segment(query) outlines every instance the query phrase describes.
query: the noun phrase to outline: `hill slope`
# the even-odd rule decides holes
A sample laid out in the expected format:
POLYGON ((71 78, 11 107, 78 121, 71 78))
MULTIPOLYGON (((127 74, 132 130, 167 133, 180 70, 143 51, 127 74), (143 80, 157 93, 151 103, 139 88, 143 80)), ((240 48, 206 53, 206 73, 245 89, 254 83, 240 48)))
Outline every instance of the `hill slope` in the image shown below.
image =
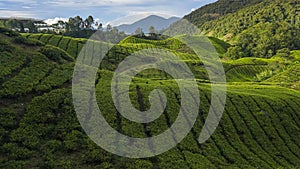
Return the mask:
MULTIPOLYGON (((233 45, 228 51, 225 56, 233 58, 233 59, 245 57, 258 57, 269 58, 277 54, 282 54, 289 55, 289 51, 300 49, 300 17, 299 13, 300 9, 300 4, 298 0, 279 0, 249 1, 245 1, 246 4, 229 11, 233 12, 226 12, 226 8, 216 8, 219 4, 226 3, 221 0, 219 1, 206 7, 201 8, 196 12, 184 17, 195 24, 197 24, 204 33, 210 36, 214 36, 229 42, 233 45), (225 15, 211 19, 205 19, 201 20, 202 17, 195 14, 200 13, 198 14, 208 12, 209 6, 214 7, 213 9, 220 10, 220 13, 225 15), (201 19, 200 24, 197 22, 201 19)), ((243 3, 244 1, 235 1, 235 3, 243 3)), ((232 1, 228 1, 229 5, 232 1)))
MULTIPOLYGON (((0 168, 130 168, 234 168, 291 168, 300 166, 300 92, 292 89, 258 83, 234 83, 228 84, 228 95, 225 112, 220 124, 216 131, 208 141, 202 145, 198 144, 197 139, 210 106, 211 88, 210 84, 198 83, 201 94, 201 105, 200 112, 195 125, 185 139, 173 149, 156 157, 143 159, 131 159, 119 157, 105 151, 92 142, 83 131, 76 117, 73 105, 70 80, 72 75, 73 57, 52 46, 46 46, 41 42, 23 39, 20 35, 1 29, 1 46, 0 50, 1 64, 1 73, 0 130, 0 168)), ((119 62, 135 50, 144 49, 157 45, 168 50, 176 51, 177 43, 171 44, 166 41, 149 41, 135 38, 125 40, 119 46, 115 47, 119 55, 108 54, 97 76, 96 93, 97 101, 108 123, 117 130, 125 134, 136 137, 154 136, 164 131, 171 126, 177 117, 180 106, 180 93, 176 82, 160 72, 146 71, 137 75, 130 87, 130 97, 134 106, 140 109, 149 109, 148 97, 151 90, 159 88, 164 91, 168 99, 167 107, 162 116, 153 122, 148 124, 133 123, 121 116, 113 104, 110 87, 114 69, 119 62), (169 44, 165 47, 162 43, 169 44)), ((260 59, 256 60, 252 59, 235 60, 224 67, 228 69, 238 65, 256 63, 260 62, 264 64, 269 62, 260 59)), ((180 57, 186 57, 186 61, 197 60, 190 54, 181 54, 180 57)), ((194 66, 193 71, 200 73, 198 67, 194 66)), ((96 53, 93 57, 97 57, 96 53)))
POLYGON ((261 2, 264 0, 218 0, 217 2, 206 5, 200 8, 185 16, 184 15, 184 19, 186 19, 198 26, 201 27, 205 22, 217 19, 222 16, 231 13, 233 13, 245 7, 253 5, 261 2))

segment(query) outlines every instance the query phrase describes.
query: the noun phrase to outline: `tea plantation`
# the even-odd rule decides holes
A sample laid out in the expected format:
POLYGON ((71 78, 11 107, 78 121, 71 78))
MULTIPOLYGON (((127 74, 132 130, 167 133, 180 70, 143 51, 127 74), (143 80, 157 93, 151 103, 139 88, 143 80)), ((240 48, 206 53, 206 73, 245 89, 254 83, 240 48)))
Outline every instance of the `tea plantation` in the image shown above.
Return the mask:
MULTIPOLYGON (((47 34, 25 34, 21 35, 1 28, 0 33, 0 86, 0 168, 143 168, 147 169, 192 168, 300 168, 300 102, 299 79, 299 64, 295 60, 300 57, 298 51, 293 52, 293 59, 280 58, 276 57, 270 59, 254 58, 243 58, 238 60, 222 59, 227 78, 227 96, 226 107, 219 126, 210 139, 202 145, 197 141, 210 107, 211 95, 211 84, 203 64, 193 52, 185 47, 182 43, 171 38, 163 40, 147 40, 135 37, 128 37, 113 47, 103 60, 99 68, 95 82, 97 102, 106 120, 113 128, 122 133, 130 136, 143 138, 157 135, 169 128, 175 121, 180 110, 180 92, 175 80, 165 73, 157 70, 146 70, 137 75, 130 85, 130 98, 133 105, 143 111, 149 109, 150 105, 148 98, 150 92, 158 88, 164 91, 168 99, 167 107, 161 116, 151 123, 141 124, 129 121, 116 110, 111 93, 111 82, 113 74, 119 63, 132 53, 143 49, 160 48, 174 53, 187 63, 196 77, 201 96, 199 114, 195 124, 185 139, 173 149, 155 157, 140 159, 130 159, 111 154, 95 144, 84 132, 77 119, 72 100, 72 79, 75 62, 77 57, 87 40, 47 34)), ((229 46, 224 42, 215 38, 210 38, 211 42, 217 49, 221 57, 229 46)), ((92 41, 94 47, 104 42, 92 41)), ((90 100, 91 96, 81 96, 90 100)))

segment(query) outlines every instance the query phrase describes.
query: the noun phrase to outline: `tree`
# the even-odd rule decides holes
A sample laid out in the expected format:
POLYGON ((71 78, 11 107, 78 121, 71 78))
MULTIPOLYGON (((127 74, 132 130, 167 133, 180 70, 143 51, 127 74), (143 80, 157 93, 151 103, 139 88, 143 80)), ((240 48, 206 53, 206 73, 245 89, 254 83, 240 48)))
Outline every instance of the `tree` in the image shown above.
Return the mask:
POLYGON ((26 27, 28 27, 28 28, 31 34, 32 33, 36 33, 37 31, 36 25, 35 27, 33 20, 32 22, 31 20, 27 22, 26 27))
POLYGON ((143 34, 142 28, 137 28, 135 32, 135 36, 136 35, 140 37, 143 37, 144 36, 144 32, 143 34))
POLYGON ((85 20, 84 24, 85 22, 85 28, 88 29, 92 29, 92 25, 94 22, 94 18, 91 16, 87 16, 89 17, 85 20))
POLYGON ((10 19, 7 24, 7 26, 11 29, 17 29, 15 28, 19 29, 20 32, 25 32, 24 25, 22 21, 20 20, 14 19, 10 19))
POLYGON ((77 31, 82 30, 84 28, 84 24, 83 20, 80 16, 76 16, 74 19, 75 19, 75 27, 77 31))
POLYGON ((57 24, 59 28, 66 28, 66 23, 64 21, 60 20, 59 20, 57 24))
POLYGON ((75 31, 76 30, 75 25, 75 19, 71 17, 70 19, 69 17, 69 21, 67 23, 67 30, 70 31, 75 31))
POLYGON ((152 34, 150 35, 155 34, 155 30, 154 26, 150 26, 149 29, 149 33, 152 34))
POLYGON ((101 23, 99 23, 97 29, 103 31, 103 24, 101 23))
POLYGON ((289 49, 287 48, 282 48, 284 49, 277 50, 277 51, 276 55, 280 57, 287 58, 289 58, 291 53, 289 49))
POLYGON ((151 38, 156 38, 156 35, 154 26, 150 26, 149 29, 149 33, 151 38))
POLYGON ((244 57, 245 57, 245 56, 244 52, 243 52, 241 47, 239 46, 232 46, 234 47, 230 47, 227 52, 226 54, 225 52, 225 56, 233 59, 238 59, 244 57))
POLYGON ((112 31, 113 28, 112 27, 110 24, 108 24, 106 29, 108 33, 109 32, 112 31))
POLYGON ((83 19, 79 16, 74 17, 76 18, 69 18, 69 21, 67 23, 67 30, 70 31, 79 31, 83 29, 84 28, 84 24, 83 19))

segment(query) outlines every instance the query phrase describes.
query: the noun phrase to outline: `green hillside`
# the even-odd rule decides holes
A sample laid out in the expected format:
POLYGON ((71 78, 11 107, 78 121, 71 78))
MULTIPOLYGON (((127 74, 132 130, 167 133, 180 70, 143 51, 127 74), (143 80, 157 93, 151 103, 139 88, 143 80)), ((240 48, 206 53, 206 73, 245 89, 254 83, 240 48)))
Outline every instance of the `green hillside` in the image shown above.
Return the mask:
MULTIPOLYGON (((71 87, 71 81, 75 59, 86 40, 59 36, 49 35, 30 34, 21 36, 8 30, 0 29, 1 42, 0 55, 0 81, 1 85, 0 94, 0 168, 150 168, 181 168, 285 168, 300 168, 300 91, 285 87, 280 87, 280 82, 272 79, 281 79, 285 81, 284 77, 287 72, 298 70, 297 64, 293 65, 289 62, 283 65, 284 59, 275 58, 271 59, 245 58, 237 60, 224 60, 223 62, 229 83, 228 84, 226 109, 220 124, 216 131, 206 143, 200 145, 197 141, 210 105, 211 87, 207 80, 207 74, 201 62, 191 51, 172 39, 153 41, 131 37, 126 39, 111 49, 100 65, 96 82, 96 97, 105 118, 113 128, 127 135, 137 137, 145 137, 157 135, 171 126, 177 117, 180 107, 180 93, 176 82, 163 72, 159 71, 144 71, 137 75, 130 86, 130 97, 134 106, 141 110, 146 110, 150 107, 148 97, 151 90, 159 88, 164 91, 168 99, 167 107, 162 116, 153 122, 146 124, 133 123, 121 116, 114 106, 110 90, 113 71, 121 61, 135 51, 157 47, 176 53, 187 63, 197 78, 201 97, 201 106, 196 123, 186 138, 174 148, 167 152, 156 157, 141 159, 132 159, 120 157, 105 151, 92 142, 83 131, 77 119, 73 106, 71 87), (269 80, 273 83, 261 82, 255 82, 256 75, 269 70, 277 71, 269 80)), ((211 38, 213 45, 219 45, 219 54, 229 45, 217 39, 211 38)), ((294 84, 297 80, 286 81, 294 84)), ((94 46, 100 43, 95 41, 94 46)))
POLYGON ((300 52, 298 51, 293 51, 291 55, 291 56, 294 60, 294 62, 290 65, 282 72, 278 74, 267 80, 267 81, 271 82, 284 83, 289 83, 300 82, 300 63, 299 65, 300 57, 300 52))
MULTIPOLYGON (((238 6, 238 8, 232 12, 226 13, 226 8, 232 6, 230 1, 225 1, 230 4, 223 5, 223 8, 218 8, 214 7, 213 9, 217 9, 221 11, 217 13, 224 13, 226 14, 211 21, 207 21, 197 25, 205 32, 220 38, 230 38, 234 37, 243 31, 253 26, 262 23, 286 22, 293 26, 299 26, 299 13, 296 11, 299 11, 299 4, 297 0, 277 0, 273 1, 269 0, 264 0, 262 1, 246 1, 247 6, 238 6)), ((203 7, 186 16, 186 20, 187 19, 195 14, 194 13, 205 11, 203 7)), ((215 4, 220 3, 226 3, 222 0, 218 0, 215 4)), ((235 1, 235 3, 243 3, 243 1, 235 1)), ((190 21, 195 24, 198 22, 190 21)))
POLYGON ((289 86, 291 88, 298 89, 299 91, 300 87, 300 64, 298 63, 296 64, 290 65, 287 70, 284 71, 266 80, 266 82, 270 82, 279 84, 289 86))
POLYGON ((187 15, 183 18, 186 19, 198 26, 202 26, 205 22, 217 19, 222 16, 231 13, 238 11, 238 10, 248 6, 262 2, 264 0, 239 0, 241 1, 233 0, 218 0, 217 2, 206 5, 194 11, 188 15, 187 15))
POLYGON ((298 1, 294 0, 273 1, 265 0, 264 2, 244 8, 234 13, 221 17, 214 21, 208 22, 203 25, 203 29, 215 32, 218 37, 222 37, 230 33, 234 36, 246 29, 247 29, 257 24, 262 23, 271 22, 269 23, 276 22, 287 22, 292 25, 295 26, 299 25, 298 17, 299 19, 299 14, 297 14, 297 10, 299 10, 299 6, 298 1))
POLYGON ((245 2, 245 5, 241 5, 230 12, 228 12, 226 7, 237 6, 233 4, 243 3, 244 1, 236 1, 230 6, 231 1, 227 1, 228 4, 220 0, 215 3, 210 5, 212 9, 218 10, 222 15, 213 19, 201 21, 201 16, 208 11, 205 7, 199 9, 184 17, 195 24, 207 35, 217 37, 231 43, 233 45, 228 50, 224 56, 234 59, 246 57, 253 57, 270 58, 277 54, 288 56, 290 51, 300 49, 300 14, 299 16, 300 5, 298 0, 269 0, 245 2), (225 7, 219 8, 218 7, 219 2, 221 4, 225 3, 225 7), (196 14, 202 14, 199 16, 196 14))

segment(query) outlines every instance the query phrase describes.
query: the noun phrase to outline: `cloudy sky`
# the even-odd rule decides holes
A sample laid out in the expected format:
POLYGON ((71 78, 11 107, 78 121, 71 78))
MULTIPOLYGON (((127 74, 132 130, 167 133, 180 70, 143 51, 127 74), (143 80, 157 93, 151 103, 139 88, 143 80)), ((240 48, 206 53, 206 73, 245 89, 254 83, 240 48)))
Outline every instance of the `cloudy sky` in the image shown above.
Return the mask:
MULTIPOLYGON (((0 17, 26 17, 42 19, 52 19, 56 18, 55 20, 67 18, 79 15, 85 18, 89 15, 91 15, 102 23, 111 23, 115 26, 124 23, 132 23, 132 22, 152 14, 154 14, 166 17, 175 16, 183 16, 191 12, 191 11, 211 2, 215 2, 217 0, 0 0, 0 17)), ((49 22, 54 20, 48 20, 49 22)))

